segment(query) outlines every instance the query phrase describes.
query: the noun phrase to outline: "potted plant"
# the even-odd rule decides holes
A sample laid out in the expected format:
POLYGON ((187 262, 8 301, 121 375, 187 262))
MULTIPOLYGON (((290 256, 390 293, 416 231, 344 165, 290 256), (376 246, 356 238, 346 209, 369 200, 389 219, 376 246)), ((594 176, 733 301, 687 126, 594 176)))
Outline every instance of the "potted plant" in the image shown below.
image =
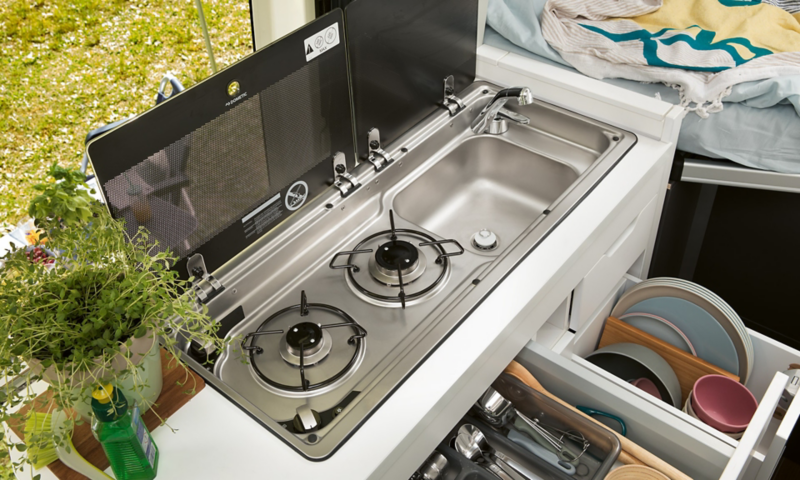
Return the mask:
MULTIPOLYGON (((226 342, 214 335, 218 326, 190 296, 182 293, 189 287, 170 268, 175 259, 170 252, 162 250, 143 227, 131 238, 122 221, 114 220, 103 206, 91 198, 81 173, 53 165, 50 170, 51 182, 35 187, 42 193, 32 201, 29 213, 35 218, 40 234, 38 241, 45 242, 47 255, 31 254, 31 249, 17 249, 6 254, 0 276, 0 374, 6 381, 0 391, 0 421, 24 421, 23 414, 15 413, 21 405, 32 402, 32 395, 14 390, 9 380, 23 375, 29 384, 40 379, 47 381, 53 397, 53 410, 78 410, 84 418, 89 416, 88 400, 91 390, 101 383, 110 382, 121 388, 127 397, 142 404, 142 410, 148 409, 161 390, 160 344, 178 360, 173 331, 181 330, 203 344, 224 348, 226 342)), ((22 450, 27 447, 5 438, 6 447, 22 450)), ((36 442, 52 442, 46 431, 36 442)), ((187 393, 193 393, 193 385, 187 385, 187 393)))

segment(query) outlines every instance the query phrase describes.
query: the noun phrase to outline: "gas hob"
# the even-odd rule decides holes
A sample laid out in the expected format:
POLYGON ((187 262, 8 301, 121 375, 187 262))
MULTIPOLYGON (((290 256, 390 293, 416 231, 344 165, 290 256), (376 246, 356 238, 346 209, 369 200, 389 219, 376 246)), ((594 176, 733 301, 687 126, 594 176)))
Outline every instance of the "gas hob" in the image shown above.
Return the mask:
MULTIPOLYGON (((363 407, 376 404, 372 395, 388 369, 392 369, 428 331, 436 317, 432 315, 441 302, 467 282, 468 271, 459 264, 470 256, 458 241, 439 237, 398 217, 390 210, 366 228, 367 234, 350 243, 352 247, 316 261, 315 267, 280 297, 264 305, 234 328, 229 335, 241 335, 241 342, 231 345, 215 363, 214 374, 261 412, 280 425, 281 434, 290 435, 309 444, 319 444, 349 417, 359 415, 363 407)), ((477 256, 470 262, 490 260, 477 256)))
MULTIPOLYGON (((354 168, 352 185, 361 186, 350 196, 332 187, 214 274, 225 285, 207 304, 211 317, 219 319, 226 336, 234 340, 223 352, 209 352, 214 361, 211 370, 200 372, 210 384, 305 458, 321 462, 335 453, 470 314, 589 192, 635 143, 635 136, 543 103, 532 106, 531 117, 554 118, 553 126, 578 124, 596 129, 594 150, 572 142, 555 142, 535 128, 520 127, 500 136, 477 135, 472 131, 469 110, 451 118, 447 113, 432 116, 393 143, 391 165, 379 170, 367 161, 354 168)), ((464 101, 479 108, 495 94, 485 84, 477 83, 469 88, 464 101)), ((203 361, 186 360, 200 371, 203 361)), ((183 339, 186 351, 195 352, 188 339, 183 339)))

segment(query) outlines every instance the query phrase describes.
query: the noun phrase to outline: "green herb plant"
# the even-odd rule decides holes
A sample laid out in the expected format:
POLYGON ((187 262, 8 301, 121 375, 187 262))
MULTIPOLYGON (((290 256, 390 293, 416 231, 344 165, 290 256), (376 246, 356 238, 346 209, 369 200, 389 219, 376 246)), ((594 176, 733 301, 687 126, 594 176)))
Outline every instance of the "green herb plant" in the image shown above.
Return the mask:
MULTIPOLYGON (((17 409, 34 401, 30 387, 18 391, 13 380, 23 376, 28 385, 41 379, 43 370, 55 371, 48 379, 53 398, 51 411, 70 409, 102 382, 116 383, 125 375, 141 380, 139 365, 134 364, 128 349, 134 338, 154 335, 175 359, 180 359, 173 333, 180 331, 201 343, 223 349, 228 342, 215 336, 218 326, 187 292, 189 284, 168 267, 176 261, 170 252, 163 251, 143 227, 131 238, 123 223, 112 218, 103 206, 91 198, 79 172, 54 166, 49 170, 54 181, 37 187, 41 194, 31 202, 30 212, 36 215, 38 226, 47 230, 47 250, 58 253, 55 263, 32 262, 24 249, 13 250, 3 257, 5 265, 0 272, 0 384, 0 421, 24 424, 27 414, 20 414, 17 409), (125 357, 125 368, 116 372, 108 368, 112 358, 125 357), (72 379, 86 377, 92 380, 82 389, 76 389, 72 379), (33 364, 41 368, 27 368, 33 364)), ((0 437, 6 448, 0 448, 0 462, 11 448, 23 451, 29 446, 4 437, 0 428, 0 437)), ((41 445, 64 442, 50 431, 26 440, 41 445)), ((191 395, 195 387, 188 384, 188 367, 180 364, 187 371, 182 384, 191 395)), ((81 420, 71 420, 71 428, 81 420)), ((18 462, 11 467, 20 468, 22 463, 18 462)))

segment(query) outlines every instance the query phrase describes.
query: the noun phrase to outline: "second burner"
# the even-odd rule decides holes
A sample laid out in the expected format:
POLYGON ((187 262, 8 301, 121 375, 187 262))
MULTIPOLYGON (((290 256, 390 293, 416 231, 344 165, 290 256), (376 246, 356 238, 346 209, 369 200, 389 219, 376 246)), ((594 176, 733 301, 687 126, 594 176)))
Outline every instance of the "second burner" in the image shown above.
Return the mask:
POLYGON ((297 366, 301 366, 301 348, 303 352, 303 362, 304 366, 311 366, 316 364, 323 360, 331 350, 332 346, 332 342, 330 334, 315 323, 309 322, 304 322, 295 325, 281 338, 280 349, 281 357, 288 363, 297 366))
POLYGON ((422 276, 426 269, 427 263, 425 255, 421 255, 417 247, 408 241, 400 240, 392 240, 379 246, 374 256, 370 258, 368 267, 370 273, 377 281, 390 286, 399 286, 401 273, 403 285, 407 285, 422 276))

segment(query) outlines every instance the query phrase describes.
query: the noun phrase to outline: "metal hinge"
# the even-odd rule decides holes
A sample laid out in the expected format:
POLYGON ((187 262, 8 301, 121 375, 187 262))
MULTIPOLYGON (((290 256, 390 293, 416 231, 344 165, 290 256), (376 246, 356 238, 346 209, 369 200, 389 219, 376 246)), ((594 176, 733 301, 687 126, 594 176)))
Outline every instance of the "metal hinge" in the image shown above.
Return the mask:
POLYGON ((369 153, 367 159, 374 167, 376 172, 379 172, 394 161, 386 151, 381 148, 380 133, 377 128, 371 128, 368 132, 368 141, 369 153))
POLYGON ((336 152, 333 157, 333 163, 334 185, 340 192, 342 197, 347 197, 360 187, 361 185, 356 178, 347 172, 345 153, 340 152, 336 152))
POLYGON ((196 295, 197 300, 201 303, 207 303, 222 292, 225 288, 223 284, 216 279, 212 274, 208 273, 202 254, 196 254, 191 256, 187 260, 187 269, 190 276, 194 277, 192 284, 192 288, 196 295))
POLYGON ((443 84, 443 99, 442 106, 448 110, 451 116, 454 116, 467 107, 462 100, 455 95, 455 80, 453 74, 444 79, 443 84))

